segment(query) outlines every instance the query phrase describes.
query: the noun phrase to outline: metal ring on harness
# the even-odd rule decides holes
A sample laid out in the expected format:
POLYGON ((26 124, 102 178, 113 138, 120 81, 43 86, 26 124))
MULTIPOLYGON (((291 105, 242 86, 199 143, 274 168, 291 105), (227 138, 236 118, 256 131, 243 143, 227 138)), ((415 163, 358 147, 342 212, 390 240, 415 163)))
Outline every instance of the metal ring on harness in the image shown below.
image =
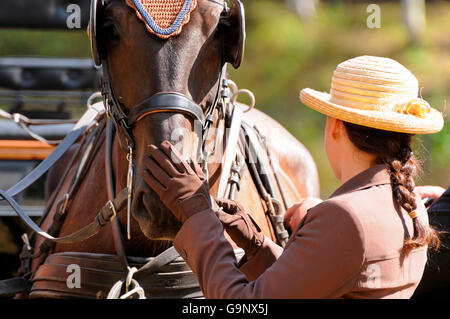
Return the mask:
POLYGON ((102 99, 103 97, 101 92, 97 91, 98 92, 94 92, 87 100, 87 108, 90 108, 96 103, 92 102, 96 99, 102 99))
POLYGON ((228 85, 231 90, 233 94, 239 90, 237 85, 233 80, 229 79, 227 79, 228 85))
POLYGON ((131 267, 129 271, 126 279, 126 292, 128 292, 128 289, 130 285, 133 278, 134 273, 138 272, 136 267, 131 267))
POLYGON ((231 102, 234 104, 237 100, 237 97, 242 94, 247 94, 250 98, 250 106, 243 112, 246 113, 250 111, 254 108, 256 104, 256 100, 254 95, 250 90, 244 89, 239 89, 238 91, 234 92, 231 98, 231 102))
POLYGON ((271 209, 273 209, 274 214, 278 215, 281 211, 282 213, 283 207, 281 201, 276 198, 269 195, 269 197, 268 201, 270 204, 271 209))
POLYGON ((117 282, 113 286, 108 294, 107 299, 127 299, 131 297, 136 294, 139 296, 139 299, 146 299, 144 290, 134 278, 133 280, 133 275, 139 270, 135 267, 130 268, 125 281, 121 280, 117 282), (125 294, 120 295, 124 282, 125 284, 125 294), (130 291, 130 287, 134 287, 131 289, 130 291))
POLYGON ((135 287, 128 292, 121 296, 120 297, 120 292, 122 288, 124 282, 122 281, 118 281, 111 289, 107 297, 107 299, 127 299, 134 295, 134 294, 138 294, 140 300, 141 299, 146 299, 144 290, 135 279, 132 279, 130 283, 135 287))

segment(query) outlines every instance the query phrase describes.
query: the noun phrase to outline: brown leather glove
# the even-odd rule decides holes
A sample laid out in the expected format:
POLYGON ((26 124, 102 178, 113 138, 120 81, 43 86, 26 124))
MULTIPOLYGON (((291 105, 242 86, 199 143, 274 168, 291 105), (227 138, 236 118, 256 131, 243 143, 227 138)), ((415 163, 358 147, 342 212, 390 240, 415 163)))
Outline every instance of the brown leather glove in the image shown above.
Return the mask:
POLYGON ((197 213, 207 209, 211 209, 211 202, 209 188, 204 173, 196 162, 192 161, 192 167, 183 160, 182 156, 170 142, 164 141, 159 148, 153 145, 148 146, 148 156, 145 157, 143 163, 149 171, 142 171, 142 176, 145 182, 157 193, 164 204, 175 216, 180 222, 184 223, 188 218, 197 213))
POLYGON ((251 259, 262 245, 264 241, 264 236, 261 232, 261 230, 257 224, 250 215, 245 212, 241 204, 235 201, 226 199, 215 199, 215 200, 222 210, 217 210, 216 213, 219 219, 222 223, 225 229, 231 238, 238 246, 244 250, 248 260, 251 259))

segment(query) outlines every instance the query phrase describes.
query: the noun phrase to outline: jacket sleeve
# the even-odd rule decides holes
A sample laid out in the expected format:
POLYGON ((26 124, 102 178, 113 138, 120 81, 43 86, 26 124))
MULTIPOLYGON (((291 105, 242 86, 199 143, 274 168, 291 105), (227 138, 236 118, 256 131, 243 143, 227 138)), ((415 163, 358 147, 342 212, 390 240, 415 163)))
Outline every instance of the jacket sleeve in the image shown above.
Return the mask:
POLYGON ((249 281, 252 281, 256 279, 268 268, 276 261, 283 252, 283 248, 275 243, 269 238, 265 237, 263 244, 258 250, 255 256, 249 260, 244 256, 239 263, 239 269, 245 274, 249 281))
POLYGON ((206 298, 332 298, 341 296, 353 288, 361 270, 364 260, 364 239, 361 224, 346 203, 335 200, 328 200, 309 210, 303 225, 299 228, 279 258, 254 281, 249 282, 247 278, 239 269, 231 246, 224 236, 222 225, 214 213, 208 210, 194 215, 187 220, 175 238, 174 245, 177 250, 196 274, 201 288, 206 298))

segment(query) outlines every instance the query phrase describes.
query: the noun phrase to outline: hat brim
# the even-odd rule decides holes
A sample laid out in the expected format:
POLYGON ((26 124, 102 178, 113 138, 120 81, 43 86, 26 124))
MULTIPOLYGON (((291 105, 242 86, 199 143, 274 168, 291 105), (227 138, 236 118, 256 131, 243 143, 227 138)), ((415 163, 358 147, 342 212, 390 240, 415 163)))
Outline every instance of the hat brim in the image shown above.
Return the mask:
POLYGON ((365 110, 357 109, 339 105, 332 102, 330 93, 320 92, 307 88, 300 91, 300 100, 307 106, 325 115, 347 122, 372 128, 397 132, 411 134, 430 134, 439 132, 443 127, 444 121, 441 113, 432 107, 430 112, 425 118, 421 118, 411 115, 393 112, 383 111, 365 110))

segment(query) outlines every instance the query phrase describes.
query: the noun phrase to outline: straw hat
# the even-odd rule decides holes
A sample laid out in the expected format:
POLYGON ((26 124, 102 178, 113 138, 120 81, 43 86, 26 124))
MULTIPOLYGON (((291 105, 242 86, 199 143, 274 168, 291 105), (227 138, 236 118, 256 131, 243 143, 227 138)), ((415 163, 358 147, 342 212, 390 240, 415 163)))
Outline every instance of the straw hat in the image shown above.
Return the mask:
POLYGON ((387 58, 368 56, 361 56, 346 61, 338 65, 333 74, 330 93, 319 92, 309 88, 303 89, 300 93, 300 100, 306 105, 313 109, 331 117, 355 124, 379 129, 412 134, 429 134, 439 132, 443 127, 443 118, 441 113, 433 108, 424 100, 418 97, 419 87, 417 78, 401 64, 391 59, 387 58))

